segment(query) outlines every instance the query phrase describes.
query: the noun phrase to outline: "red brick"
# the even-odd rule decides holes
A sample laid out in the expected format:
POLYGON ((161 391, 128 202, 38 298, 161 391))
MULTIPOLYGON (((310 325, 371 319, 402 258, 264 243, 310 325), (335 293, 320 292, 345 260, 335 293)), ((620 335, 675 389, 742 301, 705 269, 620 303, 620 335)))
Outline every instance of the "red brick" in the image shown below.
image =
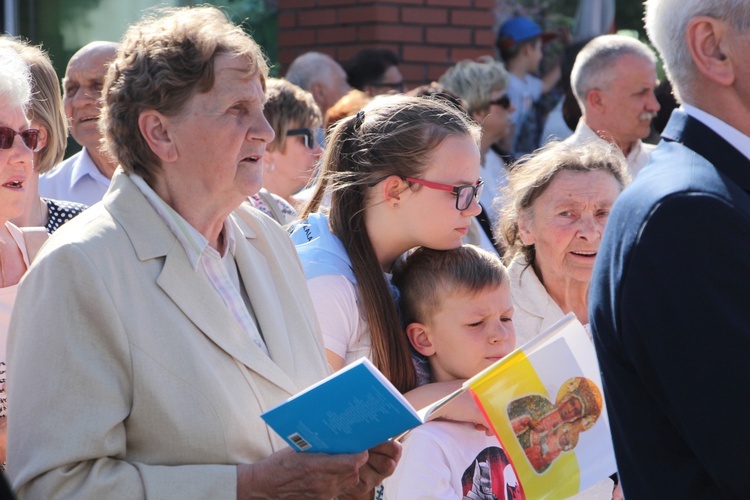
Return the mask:
POLYGON ((293 28, 297 26, 297 22, 296 13, 293 11, 285 11, 279 12, 278 19, 278 29, 284 29, 293 28))
POLYGON ((338 9, 314 9, 298 12, 298 20, 299 26, 309 27, 318 26, 329 26, 336 25, 338 21, 338 9))
POLYGON ((398 45, 379 43, 372 42, 374 43, 363 43, 340 46, 337 51, 338 55, 334 58, 340 62, 344 62, 350 59, 361 50, 367 48, 383 48, 391 50, 400 57, 400 49, 398 45))
POLYGON ((424 41, 423 29, 420 27, 412 27, 396 25, 378 25, 376 28, 376 41, 381 42, 411 42, 420 43, 424 41))
POLYGON ((453 63, 466 59, 470 59, 474 60, 483 55, 488 55, 494 58, 494 54, 493 53, 482 48, 453 48, 450 52, 450 58, 453 63))
POLYGON ((424 64, 413 64, 403 63, 399 65, 399 69, 405 80, 410 82, 414 82, 423 81, 425 73, 425 68, 424 64))
POLYGON ((438 81, 440 77, 444 74, 451 65, 447 64, 438 65, 432 64, 427 67, 426 75, 426 79, 430 82, 434 81, 438 81))
POLYGON ((479 9, 487 9, 492 10, 496 7, 497 1, 495 0, 474 0, 474 8, 479 9))
POLYGON ((416 8, 404 7, 401 11, 401 22, 406 24, 410 23, 423 24, 447 24, 448 20, 448 9, 426 8, 416 8))
POLYGON ((451 10, 451 25, 467 26, 490 27, 494 26, 494 17, 489 10, 451 10))
POLYGON ((295 47, 307 45, 311 45, 315 43, 315 30, 311 29, 297 29, 282 34, 281 32, 278 38, 278 43, 279 47, 295 47))
POLYGON ((471 0, 426 0, 426 4, 432 6, 445 6, 450 7, 471 8, 471 0))
POLYGON ((326 7, 337 6, 345 6, 356 5, 362 2, 358 2, 358 0, 319 0, 319 5, 326 7))
POLYGON ((423 0, 392 0, 390 1, 385 1, 379 2, 384 4, 389 3, 400 5, 424 5, 425 1, 423 0))
POLYGON ((474 32, 474 45, 478 47, 487 47, 490 52, 494 52, 495 40, 495 34, 492 30, 486 29, 475 29, 474 32))
POLYGON ((296 50, 292 48, 280 48, 278 52, 278 58, 284 72, 290 63, 296 58, 298 54, 296 50))
POLYGON ((316 6, 317 0, 278 0, 278 10, 281 11, 287 9, 301 8, 312 7, 316 6))
POLYGON ((368 5, 349 8, 343 8, 338 11, 339 15, 338 21, 343 24, 349 24, 381 22, 391 22, 395 23, 399 21, 398 16, 398 7, 394 6, 368 5))
POLYGON ((445 28, 430 27, 426 29, 426 42, 432 44, 442 44, 453 45, 458 44, 463 45, 467 45, 471 44, 472 38, 472 32, 470 29, 462 28, 445 28))
POLYGON ((317 39, 318 43, 325 44, 346 43, 350 43, 357 40, 357 31, 356 27, 350 26, 349 27, 323 28, 319 28, 317 31, 317 39))
POLYGON ((448 58, 447 49, 438 47, 433 47, 421 45, 407 45, 403 47, 402 59, 405 61, 414 62, 427 62, 444 63, 448 62, 448 58))

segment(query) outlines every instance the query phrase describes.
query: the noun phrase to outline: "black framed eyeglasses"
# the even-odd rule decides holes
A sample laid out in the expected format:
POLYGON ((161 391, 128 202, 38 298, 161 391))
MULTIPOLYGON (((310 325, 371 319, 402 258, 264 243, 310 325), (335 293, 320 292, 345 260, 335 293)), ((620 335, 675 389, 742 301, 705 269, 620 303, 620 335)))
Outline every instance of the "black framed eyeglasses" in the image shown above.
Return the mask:
POLYGON ((10 149, 14 142, 16 135, 20 136, 26 147, 32 151, 36 151, 37 150, 39 135, 39 130, 35 129, 29 129, 19 132, 16 131, 8 127, 0 127, 0 149, 10 149))
POLYGON ((314 149, 317 143, 316 136, 316 131, 310 128, 298 128, 296 129, 291 129, 286 132, 286 137, 295 136, 302 136, 306 148, 310 149, 314 149))
POLYGON ((510 109, 511 105, 511 103, 510 99, 507 94, 504 95, 496 99, 489 102, 489 105, 496 105, 501 107, 505 109, 506 110, 510 109))
POLYGON ((479 199, 483 190, 484 181, 480 178, 475 185, 467 185, 455 186, 409 177, 402 178, 408 182, 413 182, 424 186, 431 189, 441 190, 454 193, 456 196, 456 210, 463 211, 469 208, 473 199, 479 199))

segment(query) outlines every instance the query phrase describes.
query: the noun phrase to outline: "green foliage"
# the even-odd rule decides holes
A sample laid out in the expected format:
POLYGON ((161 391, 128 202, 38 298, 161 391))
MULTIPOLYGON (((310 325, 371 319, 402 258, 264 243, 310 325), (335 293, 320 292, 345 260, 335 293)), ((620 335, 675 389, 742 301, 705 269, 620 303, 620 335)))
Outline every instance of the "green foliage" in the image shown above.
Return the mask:
POLYGON ((274 2, 266 0, 212 0, 208 2, 224 9, 237 24, 241 24, 243 28, 264 50, 271 66, 271 76, 278 76, 278 26, 277 22, 278 12, 274 2))

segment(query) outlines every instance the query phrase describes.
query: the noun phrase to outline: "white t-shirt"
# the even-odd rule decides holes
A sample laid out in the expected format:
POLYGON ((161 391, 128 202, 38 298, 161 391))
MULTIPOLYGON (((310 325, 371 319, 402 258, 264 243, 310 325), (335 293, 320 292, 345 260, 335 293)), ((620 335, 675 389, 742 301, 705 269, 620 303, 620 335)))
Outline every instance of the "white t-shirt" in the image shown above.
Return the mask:
POLYGON ((519 488, 517 477, 497 439, 475 429, 473 424, 444 421, 431 421, 411 431, 404 440, 402 457, 393 475, 384 481, 384 498, 391 500, 415 499, 459 499, 508 498, 507 489, 519 488))
POLYGON ((367 357, 371 359, 371 339, 368 325, 361 308, 355 285, 342 275, 323 275, 308 280, 307 283, 321 327, 325 348, 344 359, 344 366, 362 357, 367 357))

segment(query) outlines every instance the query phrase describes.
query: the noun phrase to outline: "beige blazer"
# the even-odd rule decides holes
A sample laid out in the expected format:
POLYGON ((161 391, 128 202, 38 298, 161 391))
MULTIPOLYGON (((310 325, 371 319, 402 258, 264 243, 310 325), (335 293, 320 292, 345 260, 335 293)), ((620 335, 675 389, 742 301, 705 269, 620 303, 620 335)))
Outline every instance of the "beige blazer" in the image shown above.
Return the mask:
POLYGON ((252 463, 286 446, 260 419, 260 414, 325 376, 328 371, 317 322, 302 270, 290 239, 279 225, 255 210, 242 208, 230 217, 238 238, 235 259, 272 358, 267 357, 243 332, 211 285, 190 267, 182 246, 126 174, 118 171, 105 198, 56 232, 43 248, 21 284, 10 328, 8 366, 9 417, 8 473, 20 498, 159 498, 236 498, 236 468, 233 464, 252 463))

